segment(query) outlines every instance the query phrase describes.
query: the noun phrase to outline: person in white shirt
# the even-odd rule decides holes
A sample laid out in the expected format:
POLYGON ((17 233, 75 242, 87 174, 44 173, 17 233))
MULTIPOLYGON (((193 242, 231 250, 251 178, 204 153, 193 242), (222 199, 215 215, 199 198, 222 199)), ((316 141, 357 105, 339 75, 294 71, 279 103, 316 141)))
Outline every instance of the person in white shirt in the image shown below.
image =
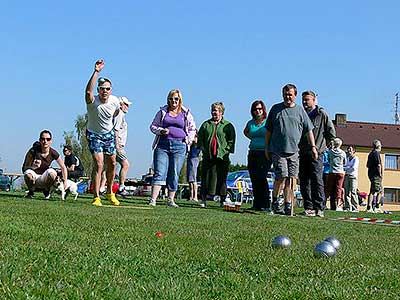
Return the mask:
POLYGON ((104 60, 100 59, 95 62, 94 70, 87 84, 85 92, 85 99, 87 107, 87 111, 88 121, 86 135, 88 142, 89 149, 92 154, 94 163, 93 174, 94 190, 93 188, 94 198, 91 205, 102 206, 99 191, 100 187, 101 175, 104 165, 106 166, 107 188, 105 196, 113 205, 119 205, 119 202, 112 192, 112 188, 116 165, 116 140, 113 120, 118 114, 120 110, 120 102, 118 98, 112 95, 112 84, 110 80, 104 77, 97 79, 99 72, 101 72, 105 65, 104 60), (98 95, 94 96, 94 88, 97 80, 98 83, 97 91, 98 95))
POLYGON ((357 212, 359 211, 358 206, 358 195, 357 197, 358 179, 359 159, 356 155, 356 150, 355 146, 349 146, 346 151, 347 155, 347 163, 345 166, 345 172, 344 187, 345 191, 344 204, 344 211, 348 211, 357 212))
POLYGON ((128 126, 125 116, 129 109, 129 107, 132 103, 125 97, 120 97, 120 112, 117 116, 114 121, 115 125, 117 153, 116 160, 121 166, 119 174, 119 185, 118 194, 124 197, 128 196, 129 192, 125 188, 125 183, 126 177, 129 167, 129 161, 125 150, 126 140, 127 142, 128 126))

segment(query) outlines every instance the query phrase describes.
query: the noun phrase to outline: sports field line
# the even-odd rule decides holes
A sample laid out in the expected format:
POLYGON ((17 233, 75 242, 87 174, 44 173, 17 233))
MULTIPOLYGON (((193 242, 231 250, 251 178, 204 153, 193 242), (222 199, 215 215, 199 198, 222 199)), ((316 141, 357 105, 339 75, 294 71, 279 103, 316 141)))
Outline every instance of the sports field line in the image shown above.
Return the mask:
POLYGON ((138 206, 131 206, 121 205, 117 206, 113 205, 102 205, 102 207, 113 208, 121 208, 136 209, 149 210, 154 209, 150 207, 138 206))

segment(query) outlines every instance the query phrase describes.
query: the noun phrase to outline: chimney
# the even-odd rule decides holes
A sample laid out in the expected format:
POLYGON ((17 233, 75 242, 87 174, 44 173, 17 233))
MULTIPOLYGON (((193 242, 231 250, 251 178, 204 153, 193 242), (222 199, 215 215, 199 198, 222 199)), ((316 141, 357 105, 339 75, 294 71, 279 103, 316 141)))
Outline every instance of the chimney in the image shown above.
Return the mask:
POLYGON ((347 121, 346 122, 347 115, 345 114, 335 114, 335 123, 337 127, 347 127, 346 123, 347 121))

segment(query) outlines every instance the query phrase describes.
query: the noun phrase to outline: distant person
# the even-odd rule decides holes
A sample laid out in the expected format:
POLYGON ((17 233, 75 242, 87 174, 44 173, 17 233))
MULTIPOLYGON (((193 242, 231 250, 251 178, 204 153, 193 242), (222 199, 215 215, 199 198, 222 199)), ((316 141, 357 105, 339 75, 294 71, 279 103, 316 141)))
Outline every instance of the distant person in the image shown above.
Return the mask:
POLYGON ((345 171, 344 188, 345 192, 344 201, 344 211, 359 212, 358 205, 358 196, 357 192, 358 188, 358 179, 359 159, 356 154, 356 150, 355 146, 349 146, 347 149, 347 163, 345 166, 345 171))
POLYGON ((189 200, 191 201, 198 202, 198 193, 197 174, 199 163, 199 158, 201 151, 197 146, 197 132, 196 130, 196 135, 194 140, 190 147, 188 154, 187 161, 186 178, 189 185, 189 193, 190 191, 189 200))
POLYGON ((261 100, 256 100, 252 103, 250 111, 252 119, 247 122, 244 130, 244 134, 250 141, 248 155, 248 167, 250 178, 252 183, 253 197, 253 210, 263 210, 271 212, 271 203, 268 179, 268 173, 271 167, 271 161, 266 159, 265 152, 265 143, 267 112, 265 103, 261 100))
POLYGON ((382 212, 379 206, 381 201, 375 201, 375 207, 370 206, 373 204, 373 199, 381 199, 382 193, 383 166, 380 155, 381 150, 382 146, 381 142, 378 140, 374 140, 372 144, 373 150, 369 153, 367 163, 368 173, 368 177, 370 181, 370 190, 367 201, 367 212, 374 213, 382 213, 382 212))
POLYGON ((227 194, 227 190, 226 181, 230 163, 229 156, 235 149, 235 145, 236 135, 234 126, 228 120, 224 119, 225 108, 223 102, 216 102, 211 105, 211 118, 203 123, 200 128, 198 134, 198 148, 202 150, 203 155, 201 169, 201 194, 202 200, 200 206, 206 208, 206 200, 213 200, 216 195, 220 196, 220 205, 222 206, 227 194))
POLYGON ((323 174, 324 167, 323 166, 324 153, 327 149, 327 144, 336 137, 336 132, 334 126, 327 113, 321 106, 317 105, 317 95, 312 91, 304 91, 302 94, 302 101, 303 107, 307 113, 313 125, 313 132, 316 149, 319 157, 315 160, 310 144, 305 135, 301 138, 299 146, 300 150, 299 155, 299 168, 300 190, 302 195, 304 206, 304 214, 307 216, 315 216, 324 217, 325 201, 323 174))
POLYGON ((345 173, 344 166, 346 165, 347 161, 346 153, 341 149, 342 144, 342 140, 339 138, 335 138, 332 144, 332 148, 328 150, 328 158, 330 166, 330 173, 328 174, 327 183, 330 200, 330 210, 343 211, 343 185, 345 173))
POLYGON ((67 170, 62 159, 57 151, 51 147, 52 141, 52 136, 51 132, 47 130, 43 130, 39 136, 39 141, 34 143, 27 153, 26 153, 22 168, 22 172, 24 173, 24 181, 28 188, 27 198, 33 198, 34 194, 35 188, 39 188, 43 190, 43 193, 46 199, 50 199, 50 189, 56 181, 57 175, 57 171, 51 167, 52 162, 56 161, 60 167, 64 184, 64 189, 66 189, 67 175, 67 170))
POLYGON ((125 183, 128 170, 130 165, 125 148, 126 143, 127 139, 128 129, 128 125, 125 117, 127 112, 128 112, 129 108, 132 103, 125 97, 120 97, 120 113, 116 116, 114 121, 115 125, 117 153, 116 160, 120 165, 118 194, 124 197, 128 196, 129 194, 125 187, 125 183))
POLYGON ((105 196, 113 205, 120 205, 112 190, 116 165, 116 140, 113 121, 114 117, 116 117, 120 110, 120 102, 118 98, 112 95, 112 82, 107 78, 102 77, 97 80, 99 73, 103 70, 105 63, 102 59, 96 61, 93 72, 87 84, 85 97, 87 108, 88 121, 86 135, 88 141, 88 145, 94 161, 93 172, 94 189, 93 190, 94 198, 91 205, 99 206, 103 205, 100 198, 100 188, 101 174, 105 164, 106 166, 107 190, 105 196), (96 80, 98 84, 97 89, 98 95, 94 96, 94 91, 96 80))
POLYGON ((150 130, 156 135, 153 145, 153 157, 154 173, 152 181, 152 189, 151 198, 149 202, 149 206, 156 206, 156 200, 163 185, 166 185, 168 192, 168 197, 167 206, 172 207, 179 207, 175 202, 175 195, 178 188, 178 183, 179 177, 186 155, 187 149, 194 139, 196 126, 192 115, 189 109, 183 106, 183 98, 180 90, 174 89, 169 92, 167 98, 167 105, 161 107, 155 116, 150 126, 150 130))
POLYGON ((283 102, 273 105, 269 113, 266 125, 267 129, 266 133, 265 152, 266 158, 272 160, 274 166, 275 176, 272 205, 274 213, 290 215, 293 215, 294 194, 299 168, 299 149, 298 145, 302 136, 306 136, 310 146, 311 156, 314 160, 318 160, 318 152, 315 143, 313 132, 313 126, 310 119, 307 114, 301 106, 296 105, 295 101, 297 94, 297 89, 295 85, 291 84, 287 84, 282 89, 283 102), (283 187, 284 194, 284 211, 281 207, 278 198, 283 187))
POLYGON ((67 169, 68 173, 68 179, 75 180, 75 181, 79 179, 80 177, 84 176, 84 169, 83 165, 81 161, 76 155, 72 153, 72 149, 71 145, 65 145, 63 149, 64 157, 64 163, 67 169))

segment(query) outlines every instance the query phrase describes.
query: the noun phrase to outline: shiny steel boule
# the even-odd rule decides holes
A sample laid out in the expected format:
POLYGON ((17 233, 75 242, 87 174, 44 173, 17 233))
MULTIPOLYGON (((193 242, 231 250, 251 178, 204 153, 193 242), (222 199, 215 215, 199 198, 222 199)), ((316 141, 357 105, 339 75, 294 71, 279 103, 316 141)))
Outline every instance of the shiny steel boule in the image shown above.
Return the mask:
POLYGON ((291 241, 288 236, 282 235, 280 235, 273 238, 272 242, 272 246, 275 248, 287 248, 291 246, 291 241))
POLYGON ((336 250, 339 250, 341 246, 341 242, 337 239, 334 237, 329 237, 324 240, 325 241, 326 241, 332 244, 333 246, 336 250))
POLYGON ((334 256, 336 254, 336 250, 334 246, 329 242, 325 241, 322 242, 317 244, 314 249, 314 255, 317 257, 321 257, 326 258, 334 256))

